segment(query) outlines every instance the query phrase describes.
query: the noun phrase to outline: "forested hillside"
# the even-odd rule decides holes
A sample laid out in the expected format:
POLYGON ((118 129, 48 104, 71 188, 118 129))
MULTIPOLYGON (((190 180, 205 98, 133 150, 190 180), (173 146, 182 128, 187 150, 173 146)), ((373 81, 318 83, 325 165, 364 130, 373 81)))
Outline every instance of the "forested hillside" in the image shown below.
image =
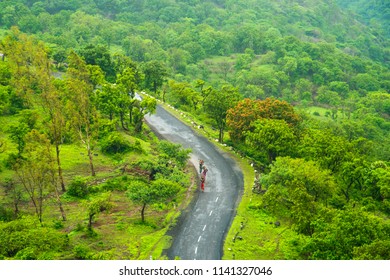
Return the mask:
POLYGON ((371 27, 374 34, 382 34, 388 38, 389 38, 390 34, 390 5, 388 1, 384 0, 337 0, 336 2, 342 7, 356 14, 359 18, 361 20, 371 27))
POLYGON ((176 208, 190 191, 190 173, 185 164, 189 151, 155 138, 142 123, 145 114, 154 112, 158 99, 186 112, 204 126, 209 136, 250 160, 257 172, 248 172, 246 193, 227 239, 225 259, 390 259, 390 84, 389 1, 359 0, 282 0, 276 1, 254 0, 165 0, 109 1, 101 0, 43 1, 17 0, 0 2, 0 142, 1 148, 0 257, 8 259, 39 258, 79 259, 108 258, 140 259, 161 256, 165 231, 177 213, 176 208), (141 101, 136 93, 142 91, 151 94, 141 101), (126 249, 129 239, 137 241, 135 246, 126 249), (114 241, 105 240, 107 233, 115 235, 114 241), (43 232, 47 232, 47 240, 38 239, 43 232), (11 246, 14 239, 21 239, 11 246))

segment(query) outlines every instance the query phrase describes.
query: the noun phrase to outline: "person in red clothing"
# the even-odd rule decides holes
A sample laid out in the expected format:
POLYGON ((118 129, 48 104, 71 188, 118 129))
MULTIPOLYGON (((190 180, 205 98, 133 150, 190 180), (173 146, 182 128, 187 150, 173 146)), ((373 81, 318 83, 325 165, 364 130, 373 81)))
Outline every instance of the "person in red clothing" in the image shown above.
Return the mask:
POLYGON ((204 191, 205 178, 202 177, 201 180, 201 185, 200 186, 203 193, 204 191))
POLYGON ((205 165, 204 167, 203 165, 203 172, 201 174, 201 189, 203 193, 204 191, 204 187, 206 176, 208 170, 205 165))

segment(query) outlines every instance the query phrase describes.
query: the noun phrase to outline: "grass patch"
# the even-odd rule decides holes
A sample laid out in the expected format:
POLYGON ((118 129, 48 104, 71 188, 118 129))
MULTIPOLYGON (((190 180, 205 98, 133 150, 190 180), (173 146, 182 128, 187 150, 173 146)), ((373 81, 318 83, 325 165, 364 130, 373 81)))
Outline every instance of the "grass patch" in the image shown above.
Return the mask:
POLYGON ((334 113, 332 109, 333 108, 328 108, 316 106, 310 106, 306 107, 296 107, 306 113, 315 119, 323 121, 336 120, 338 120, 346 118, 345 114, 340 110, 338 110, 334 113))

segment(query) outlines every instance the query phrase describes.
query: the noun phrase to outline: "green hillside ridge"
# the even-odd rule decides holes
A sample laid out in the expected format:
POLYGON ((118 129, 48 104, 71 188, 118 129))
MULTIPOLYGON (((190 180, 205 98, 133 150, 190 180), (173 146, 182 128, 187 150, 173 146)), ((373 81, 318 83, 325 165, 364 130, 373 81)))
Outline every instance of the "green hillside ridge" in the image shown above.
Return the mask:
POLYGON ((223 248, 225 259, 390 259, 390 93, 388 6, 386 1, 327 1, 315 0, 277 1, 247 0, 235 1, 215 0, 209 1, 187 0, 141 1, 63 0, 39 1, 0 1, 0 100, 0 259, 164 259, 163 250, 172 241, 165 235, 195 191, 192 167, 186 164, 189 151, 156 138, 142 121, 145 114, 154 112, 158 101, 169 110, 173 106, 183 112, 177 116, 192 125, 203 125, 198 131, 236 158, 244 174, 245 190, 223 248), (155 188, 170 190, 152 200, 145 200, 139 190, 151 190, 155 188), (142 102, 135 97, 135 92, 147 92, 142 102))

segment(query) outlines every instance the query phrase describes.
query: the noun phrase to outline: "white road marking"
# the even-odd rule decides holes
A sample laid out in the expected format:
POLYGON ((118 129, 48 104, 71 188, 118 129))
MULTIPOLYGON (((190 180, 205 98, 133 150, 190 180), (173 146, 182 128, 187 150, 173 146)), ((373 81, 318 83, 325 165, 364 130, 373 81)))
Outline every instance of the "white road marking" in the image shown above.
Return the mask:
POLYGON ((198 247, 196 247, 195 250, 195 254, 197 254, 197 251, 198 247))
POLYGON ((217 197, 215 201, 216 203, 218 201, 219 197, 217 197))
POLYGON ((203 229, 204 232, 205 230, 207 225, 205 225, 203 229))
POLYGON ((209 215, 210 217, 212 215, 213 211, 211 211, 209 215))
POLYGON ((201 239, 201 236, 199 236, 198 241, 198 243, 201 239))

